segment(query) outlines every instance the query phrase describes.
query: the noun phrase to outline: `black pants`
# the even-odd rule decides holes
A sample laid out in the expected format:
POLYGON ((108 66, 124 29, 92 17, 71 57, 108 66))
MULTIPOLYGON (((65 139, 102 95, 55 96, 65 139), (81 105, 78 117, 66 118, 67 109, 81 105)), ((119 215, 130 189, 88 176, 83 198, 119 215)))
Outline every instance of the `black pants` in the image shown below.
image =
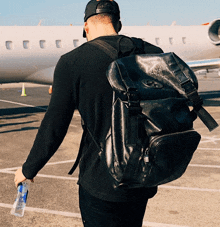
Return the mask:
POLYGON ((112 202, 104 201, 92 196, 88 193, 80 186, 79 189, 79 194, 80 208, 84 227, 141 227, 143 220, 148 199, 146 198, 139 199, 139 201, 131 202, 112 202))

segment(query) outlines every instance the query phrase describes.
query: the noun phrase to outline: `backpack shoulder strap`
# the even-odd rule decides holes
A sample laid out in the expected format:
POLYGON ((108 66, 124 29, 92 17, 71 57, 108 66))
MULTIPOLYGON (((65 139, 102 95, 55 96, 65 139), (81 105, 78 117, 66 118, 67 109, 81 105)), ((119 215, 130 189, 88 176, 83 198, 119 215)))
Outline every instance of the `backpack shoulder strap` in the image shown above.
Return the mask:
POLYGON ((70 175, 74 174, 73 173, 76 169, 79 163, 82 156, 83 151, 83 147, 87 138, 87 136, 90 136, 97 147, 101 152, 101 146, 99 146, 99 145, 96 141, 89 129, 85 126, 83 119, 82 118, 82 123, 83 131, 82 138, 81 140, 78 154, 74 164, 68 173, 70 175))
MULTIPOLYGON (((140 111, 140 105, 137 88, 135 84, 133 82, 123 64, 117 64, 120 69, 120 75, 123 82, 126 88, 127 92, 127 97, 128 101, 129 111, 135 113, 139 113, 140 111)), ((106 42, 102 40, 95 40, 89 44, 96 46, 102 50, 109 56, 114 60, 118 58, 121 54, 122 56, 124 55, 119 53, 117 49, 116 49, 106 42)), ((133 42, 134 46, 134 48, 128 53, 131 55, 144 53, 144 44, 143 40, 136 38, 128 38, 133 42)), ((122 36, 118 41, 119 50, 120 48, 120 43, 124 36, 122 36)), ((120 63, 120 60, 118 60, 118 63, 120 63)))
POLYGON ((90 43, 90 44, 97 47, 103 51, 114 60, 114 59, 118 58, 118 50, 110 45, 110 44, 102 40, 95 40, 91 42, 90 43))
POLYGON ((88 134, 88 130, 84 123, 83 119, 81 119, 82 129, 83 127, 83 133, 81 138, 82 138, 81 140, 79 149, 77 157, 74 164, 68 174, 70 175, 74 174, 73 173, 76 169, 80 161, 82 154, 83 150, 83 146, 85 143, 86 138, 88 134))
POLYGON ((133 37, 131 38, 133 42, 134 43, 136 48, 135 49, 135 53, 133 54, 146 54, 145 51, 144 41, 142 39, 133 37))
POLYGON ((123 36, 118 40, 118 49, 117 49, 113 47, 108 43, 102 40, 97 40, 97 39, 91 42, 90 43, 90 44, 95 46, 101 49, 102 50, 109 56, 114 60, 120 57, 123 57, 123 53, 121 53, 120 49, 120 45, 121 41, 125 38, 129 39, 133 42, 134 46, 134 48, 133 48, 127 53, 124 55, 126 56, 134 54, 143 54, 145 53, 144 46, 144 41, 141 39, 132 37, 132 38, 127 37, 123 36))
MULTIPOLYGON (((141 39, 132 37, 132 38, 124 36, 121 36, 118 41, 118 50, 110 45, 110 44, 102 40, 97 40, 97 39, 91 42, 90 43, 90 44, 95 46, 102 50, 103 51, 114 60, 118 58, 123 57, 123 55, 120 50, 120 42, 125 38, 130 40, 133 42, 134 48, 133 48, 128 52, 124 55, 128 55, 141 54, 145 53, 144 48, 144 41, 141 39)), ((122 80, 124 83, 127 89, 127 91, 132 90, 132 91, 136 90, 136 87, 126 71, 125 69, 124 73, 121 74, 122 80)))

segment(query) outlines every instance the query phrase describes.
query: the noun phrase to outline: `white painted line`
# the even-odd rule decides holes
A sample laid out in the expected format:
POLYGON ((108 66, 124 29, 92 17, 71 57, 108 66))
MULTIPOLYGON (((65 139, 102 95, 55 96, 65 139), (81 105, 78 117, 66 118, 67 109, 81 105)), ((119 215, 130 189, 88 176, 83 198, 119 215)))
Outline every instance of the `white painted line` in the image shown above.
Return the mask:
POLYGON ((190 167, 195 167, 208 168, 220 168, 220 166, 218 165, 208 165, 194 164, 189 164, 190 167))
POLYGON ((52 214, 64 216, 68 217, 79 218, 81 219, 81 215, 78 213, 66 212, 51 210, 46 209, 34 208, 30 207, 26 207, 26 210, 29 211, 33 212, 42 213, 52 214))
POLYGON ((53 165, 62 164, 69 163, 73 163, 77 160, 73 159, 75 160, 70 160, 55 162, 50 162, 46 164, 46 166, 49 165, 53 165))
MULTIPOLYGON (((74 218, 81 219, 81 214, 79 213, 66 212, 53 210, 37 208, 30 207, 26 207, 25 210, 25 211, 41 213, 45 214, 62 215, 60 216, 70 217, 74 218)), ((190 227, 188 226, 175 225, 169 224, 160 223, 148 222, 144 221, 143 224, 143 226, 156 227, 190 227)), ((12 205, 3 203, 0 203, 0 207, 12 209, 12 205)))
POLYGON ((0 169, 0 171, 4 171, 2 172, 7 171, 11 171, 16 170, 22 167, 20 166, 21 167, 16 167, 10 168, 0 169))
POLYGON ((59 176, 51 175, 41 174, 37 174, 37 177, 50 178, 56 179, 67 180, 71 180, 78 181, 78 178, 74 177, 67 177, 59 176))
POLYGON ((151 222, 143 221, 143 226, 148 227, 188 227, 190 226, 175 225, 171 224, 157 223, 151 222))
MULTIPOLYGON (((158 187, 161 187, 159 188, 172 189, 184 190, 195 191, 212 192, 220 192, 220 189, 216 189, 198 188, 183 187, 173 186, 167 186, 163 185, 158 187)), ((67 177, 52 175, 41 174, 37 174, 37 177, 49 178, 53 179, 70 180, 78 181, 78 178, 76 177, 67 177)), ((193 164, 188 165, 192 167, 210 168, 220 168, 220 166, 214 165, 207 165, 193 164)), ((0 173, 14 174, 15 172, 11 170, 16 170, 21 167, 14 167, 12 168, 0 169, 0 173)), ((68 163, 75 162, 75 160, 65 160, 67 161, 51 162, 46 164, 46 166, 48 165, 52 165, 63 164, 68 163)))
POLYGON ((202 136, 202 140, 201 140, 200 144, 203 143, 210 143, 217 144, 218 142, 219 140, 220 142, 220 138, 215 135, 211 136, 202 136))
POLYGON ((0 203, 0 207, 6 208, 10 208, 11 209, 13 205, 9 204, 0 203))
POLYGON ((0 173, 15 174, 16 173, 11 171, 5 170, 0 170, 0 173))
MULTIPOLYGON (((70 160, 55 162, 50 162, 45 165, 45 166, 54 165, 60 164, 71 163, 72 162, 73 163, 77 160, 73 159, 75 160, 70 160)), ((10 168, 0 169, 0 171, 9 171, 16 170, 22 167, 20 166, 18 167, 14 167, 10 168)))
MULTIPOLYGON (((2 100, 0 99, 1 102, 9 103, 13 104, 18 105, 29 107, 35 108, 38 109, 45 110, 46 112, 47 108, 44 108, 35 106, 22 103, 15 102, 6 100, 2 100)), ((69 126, 72 127, 76 127, 74 128, 78 127, 78 126, 70 124, 69 126)), ((80 116, 80 115, 76 113, 76 114, 73 115, 79 116, 80 116)))
MULTIPOLYGON (((207 168, 220 168, 220 166, 218 165, 210 165, 194 164, 189 164, 190 167, 194 167, 207 168)), ((75 160, 70 160, 55 162, 50 162, 45 165, 46 166, 54 165, 63 164, 69 163, 73 163, 77 160, 73 159, 75 160)), ((3 172, 16 170, 22 167, 20 165, 19 167, 15 167, 9 168, 0 169, 0 172, 1 170, 3 172)))
POLYGON ((169 186, 161 185, 163 186, 159 186, 159 188, 170 189, 176 189, 180 190, 195 191, 210 192, 220 192, 220 189, 214 189, 198 188, 183 187, 175 186, 169 186))
MULTIPOLYGON (((170 186, 160 185, 159 188, 166 189, 182 190, 193 191, 211 192, 220 192, 220 189, 215 189, 199 188, 184 187, 174 186, 170 186)), ((42 174, 38 174, 37 177, 49 178, 52 179, 69 180, 78 181, 78 178, 76 177, 67 177, 51 175, 42 174)), ((14 174, 15 173, 11 171, 1 170, 0 170, 0 173, 14 174)))
POLYGON ((71 127, 77 128, 78 126, 71 124, 68 126, 71 127))
MULTIPOLYGON (((68 177, 59 176, 53 175, 39 174, 38 173, 36 177, 40 177, 53 179, 68 180, 78 181, 78 178, 76 177, 70 177, 72 176, 68 177)), ((4 170, 0 170, 0 173, 12 174, 16 174, 15 173, 14 171, 4 170)))
POLYGON ((48 110, 47 109, 39 107, 38 107, 31 105, 20 103, 6 100, 2 100, 0 99, 1 102, 9 103, 13 104, 18 105, 29 107, 40 109, 44 110, 48 110))
POLYGON ((199 149, 200 150, 213 151, 220 151, 220 149, 218 148, 197 148, 197 151, 199 149))
MULTIPOLYGON (((78 213, 65 212, 52 210, 46 209, 36 208, 30 207, 26 207, 25 210, 26 211, 41 213, 52 214, 64 216, 68 217, 79 218, 81 219, 81 215, 78 213)), ((8 204, 0 203, 0 207, 6 208, 10 208, 11 209, 13 205, 8 204)))
MULTIPOLYGON (((1 102, 9 103, 13 104, 18 105, 29 107, 38 108, 38 109, 47 110, 46 108, 37 107, 35 106, 22 103, 5 100, 2 100, 0 99, 1 102)), ((79 114, 80 113, 75 111, 74 115, 77 117, 81 117, 81 115, 79 114)))

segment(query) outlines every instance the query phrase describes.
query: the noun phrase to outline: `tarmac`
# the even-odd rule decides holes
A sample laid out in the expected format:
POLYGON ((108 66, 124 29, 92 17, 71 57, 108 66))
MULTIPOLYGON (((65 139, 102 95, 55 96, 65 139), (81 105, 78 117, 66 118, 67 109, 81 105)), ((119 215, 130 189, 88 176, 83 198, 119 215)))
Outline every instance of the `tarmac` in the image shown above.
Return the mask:
MULTIPOLYGON (((66 136, 61 146, 45 167, 39 173, 35 179, 35 182, 31 184, 24 216, 21 218, 11 215, 10 212, 16 196, 16 189, 14 183, 14 174, 17 169, 22 166, 32 146, 39 127, 50 100, 50 96, 48 93, 49 86, 44 86, 25 84, 26 91, 26 96, 21 96, 21 92, 22 84, 6 84, 0 86, 0 191, 0 227, 71 227, 83 227, 78 204, 78 187, 77 183, 78 173, 77 169, 71 177, 67 174, 73 164, 78 152, 79 144, 82 132, 80 114, 76 111, 75 113, 66 136)), ((220 201, 220 127, 210 133, 200 119, 196 119, 194 127, 203 137, 198 148, 194 155, 192 160, 186 171, 182 177, 170 183, 160 186, 157 194, 154 198, 149 200, 143 224, 144 227, 220 227, 219 207, 220 201)), ((206 91, 201 95, 204 99, 204 106, 211 114, 220 125, 220 78, 213 74, 208 77, 201 77, 200 90, 206 91)))

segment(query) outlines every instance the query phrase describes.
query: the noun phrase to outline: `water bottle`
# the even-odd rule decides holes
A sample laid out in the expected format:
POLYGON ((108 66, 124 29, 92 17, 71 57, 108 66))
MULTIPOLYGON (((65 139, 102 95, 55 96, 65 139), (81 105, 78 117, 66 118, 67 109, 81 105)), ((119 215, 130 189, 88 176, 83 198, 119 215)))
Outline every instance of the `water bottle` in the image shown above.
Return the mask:
POLYGON ((23 182, 18 185, 17 192, 17 197, 13 205, 13 207, 11 211, 11 215, 12 214, 19 217, 23 217, 26 204, 27 198, 29 187, 29 186, 28 182, 25 181, 23 182))

